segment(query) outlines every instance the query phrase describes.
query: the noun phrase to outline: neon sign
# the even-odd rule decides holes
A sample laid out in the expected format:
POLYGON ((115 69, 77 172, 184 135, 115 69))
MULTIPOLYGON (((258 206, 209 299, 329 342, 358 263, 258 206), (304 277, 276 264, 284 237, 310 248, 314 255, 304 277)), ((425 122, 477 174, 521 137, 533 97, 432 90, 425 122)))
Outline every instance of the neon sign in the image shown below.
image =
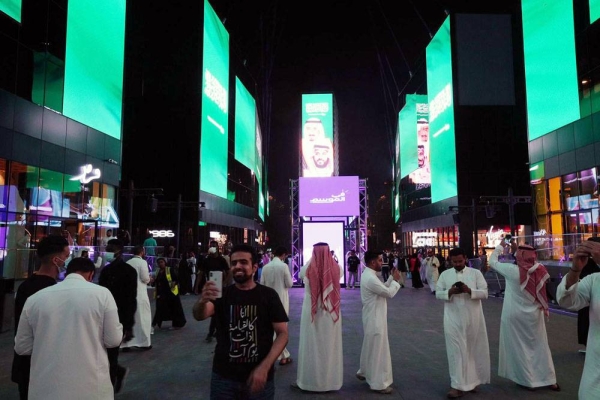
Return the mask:
POLYGON ((151 230, 149 231, 153 236, 154 237, 166 237, 170 238, 175 236, 175 234, 171 231, 173 230, 151 230))
POLYGON ((101 177, 101 173, 100 169, 96 168, 94 169, 91 164, 87 164, 80 167, 80 174, 70 178, 71 181, 75 181, 79 180, 81 184, 86 184, 92 181, 101 177))

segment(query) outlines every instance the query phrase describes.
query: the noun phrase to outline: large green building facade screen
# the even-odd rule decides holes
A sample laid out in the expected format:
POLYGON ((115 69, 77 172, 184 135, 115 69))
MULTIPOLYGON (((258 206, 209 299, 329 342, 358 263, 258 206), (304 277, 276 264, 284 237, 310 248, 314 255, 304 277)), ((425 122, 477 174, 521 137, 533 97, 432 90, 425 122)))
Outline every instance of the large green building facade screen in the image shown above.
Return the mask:
POLYGON ((258 189, 257 193, 258 197, 258 214, 260 219, 264 221, 265 211, 265 198, 263 192, 263 163, 262 140, 262 135, 260 127, 260 124, 256 123, 256 142, 255 149, 256 153, 255 162, 256 162, 255 171, 257 181, 258 189))
POLYGON ((117 139, 121 140, 121 124, 122 108, 125 26, 126 0, 116 0, 90 1, 86 0, 69 0, 68 6, 63 114, 69 117, 117 139))
POLYGON ((454 105, 453 97, 452 56, 450 26, 450 18, 448 16, 426 49, 427 79, 427 85, 429 100, 429 128, 431 179, 431 199, 432 203, 446 199, 457 195, 456 157, 455 140, 454 105))
POLYGON ((574 30, 573 0, 522 0, 523 36, 524 46, 528 127, 529 141, 533 140, 580 118, 580 114, 574 30))
POLYGON ((333 129, 333 96, 330 92, 325 94, 302 94, 302 126, 301 153, 301 168, 303 177, 328 177, 334 175, 334 155, 333 142, 334 144, 333 129))
POLYGON ((0 11, 6 14, 20 23, 21 21, 21 16, 22 0, 0 0, 0 11))
MULTIPOLYGON (((402 109, 399 114, 400 154, 400 178, 421 170, 427 170, 428 175, 430 170, 429 159, 429 137, 428 112, 427 95, 407 95, 405 105, 402 109)), ((429 179, 423 179, 417 183, 431 183, 429 179)))
POLYGON ((590 25, 599 19, 600 19, 600 0, 589 0, 590 20, 590 25))
POLYGON ((204 5, 203 71, 202 82, 202 98, 201 129, 200 190, 207 192, 223 198, 227 198, 228 115, 229 71, 229 35, 225 28, 207 0, 205 0, 204 5))
POLYGON ((235 127, 235 159, 255 173, 255 163, 256 153, 255 149, 256 133, 256 105, 255 100, 240 80, 236 77, 235 127))

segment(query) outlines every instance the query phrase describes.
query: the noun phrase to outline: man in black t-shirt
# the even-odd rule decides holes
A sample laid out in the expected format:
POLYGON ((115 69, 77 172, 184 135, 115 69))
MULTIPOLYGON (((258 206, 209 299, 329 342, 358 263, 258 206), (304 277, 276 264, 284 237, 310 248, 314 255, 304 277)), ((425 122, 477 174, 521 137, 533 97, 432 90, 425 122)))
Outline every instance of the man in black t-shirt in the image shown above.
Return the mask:
POLYGON ((231 251, 231 270, 235 284, 223 288, 221 297, 217 297, 220 291, 213 282, 209 281, 203 286, 201 299, 193 306, 194 319, 201 321, 214 315, 217 322, 217 343, 213 363, 211 385, 211 398, 238 398, 245 399, 255 395, 265 399, 273 399, 275 390, 274 381, 274 363, 285 347, 288 340, 287 323, 288 317, 276 291, 255 282, 253 276, 258 267, 258 260, 254 249, 247 245, 236 245, 231 251), (277 336, 273 342, 274 331, 277 336))
POLYGON ((356 255, 355 251, 351 250, 346 262, 348 269, 349 274, 348 281, 346 288, 350 287, 353 290, 356 285, 358 274, 358 268, 360 264, 360 259, 356 255))
MULTIPOLYGON (((60 235, 48 235, 39 241, 36 253, 41 262, 40 268, 35 273, 31 275, 19 286, 15 299, 15 335, 19 324, 20 317, 26 301, 29 297, 41 290, 55 284, 61 268, 65 267, 65 262, 71 253, 67 239, 60 235)), ((31 356, 21 356, 15 353, 12 368, 12 381, 18 384, 20 397, 23 400, 28 398, 28 389, 30 377, 30 370, 31 356)))

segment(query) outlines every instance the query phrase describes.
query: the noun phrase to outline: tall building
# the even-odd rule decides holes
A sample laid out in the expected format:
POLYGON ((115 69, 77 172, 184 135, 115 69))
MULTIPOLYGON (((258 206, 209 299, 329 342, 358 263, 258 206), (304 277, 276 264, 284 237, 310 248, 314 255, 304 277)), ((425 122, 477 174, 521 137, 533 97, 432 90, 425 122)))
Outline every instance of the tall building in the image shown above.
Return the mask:
POLYGON ((124 219, 131 228, 134 241, 141 242, 148 231, 159 233, 156 238, 159 245, 174 245, 178 251, 195 250, 205 251, 211 238, 225 246, 242 243, 261 245, 266 235, 263 226, 268 210, 264 147, 257 101, 257 85, 253 76, 246 70, 223 21, 208 0, 197 2, 180 1, 149 4, 146 0, 129 1, 130 10, 127 22, 127 45, 126 94, 124 112, 124 130, 127 143, 123 151, 124 166, 123 175, 124 202, 130 204, 131 213, 124 211, 124 219))
POLYGON ((123 72, 124 60, 126 0, 110 0, 99 2, 73 0, 1 0, 0 6, 0 181, 0 276, 10 279, 22 279, 34 268, 27 252, 46 234, 69 232, 72 244, 96 246, 106 230, 119 227, 118 204, 118 189, 121 171, 123 72))
POLYGON ((444 255, 450 247, 460 246, 472 254, 481 246, 493 246, 498 237, 511 231, 516 235, 531 233, 531 207, 529 193, 526 121, 519 2, 512 1, 500 6, 483 4, 464 10, 451 10, 427 46, 425 60, 407 87, 405 98, 405 103, 399 114, 395 167, 394 217, 399 227, 399 245, 403 251, 410 253, 424 247, 432 247, 444 255))

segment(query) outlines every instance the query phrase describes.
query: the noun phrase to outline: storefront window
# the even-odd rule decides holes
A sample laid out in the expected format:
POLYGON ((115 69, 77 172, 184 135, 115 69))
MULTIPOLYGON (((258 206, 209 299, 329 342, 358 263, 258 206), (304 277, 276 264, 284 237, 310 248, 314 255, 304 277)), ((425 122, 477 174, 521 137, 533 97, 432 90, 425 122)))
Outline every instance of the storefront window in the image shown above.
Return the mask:
POLYGON ((535 212, 537 216, 545 216, 548 211, 548 200, 546 190, 546 182, 543 180, 541 184, 533 185, 533 192, 535 200, 535 212))
POLYGON ((561 184, 560 177, 556 177, 548 180, 548 195, 550 202, 550 211, 562 211, 561 192, 561 184))

